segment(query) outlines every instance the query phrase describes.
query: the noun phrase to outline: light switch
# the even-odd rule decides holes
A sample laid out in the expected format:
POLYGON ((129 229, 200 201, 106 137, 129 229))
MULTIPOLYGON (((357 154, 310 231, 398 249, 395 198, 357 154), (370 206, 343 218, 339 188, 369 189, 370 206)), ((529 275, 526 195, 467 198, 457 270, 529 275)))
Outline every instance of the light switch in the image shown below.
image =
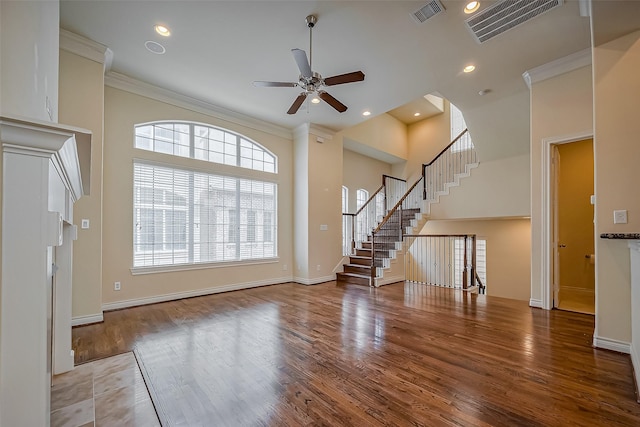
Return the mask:
POLYGON ((614 210, 614 224, 627 224, 627 210, 614 210))
POLYGON ((82 219, 81 222, 81 228, 84 229, 89 229, 90 225, 90 223, 89 219, 82 219))
POLYGON ((328 229, 328 225, 323 224, 321 225, 320 226, 320 230, 323 231, 327 231, 328 229))

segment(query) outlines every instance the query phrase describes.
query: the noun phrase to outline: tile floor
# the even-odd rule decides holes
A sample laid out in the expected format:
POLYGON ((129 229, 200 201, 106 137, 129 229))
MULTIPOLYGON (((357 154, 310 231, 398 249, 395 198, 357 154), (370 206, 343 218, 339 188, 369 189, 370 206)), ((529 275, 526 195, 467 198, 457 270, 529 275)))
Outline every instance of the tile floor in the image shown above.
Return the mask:
POLYGON ((76 366, 73 371, 53 377, 51 396, 51 427, 120 426, 133 426, 137 427, 160 426, 157 416, 133 353, 129 352, 123 354, 76 366))

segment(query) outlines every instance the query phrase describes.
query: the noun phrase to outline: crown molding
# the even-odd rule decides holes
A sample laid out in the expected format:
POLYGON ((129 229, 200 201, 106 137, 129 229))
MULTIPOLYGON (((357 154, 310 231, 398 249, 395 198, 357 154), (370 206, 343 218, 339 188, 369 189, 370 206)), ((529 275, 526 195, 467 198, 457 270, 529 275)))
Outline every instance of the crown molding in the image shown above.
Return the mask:
POLYGON ((322 127, 315 124, 310 124, 309 129, 309 133, 317 137, 323 138, 323 139, 327 140, 331 140, 336 132, 328 128, 322 127))
POLYGON ((585 49, 534 68, 523 73, 523 78, 530 90, 532 84, 540 82, 557 76, 592 64, 591 48, 587 48, 585 49))
POLYGON ((310 135, 315 136, 318 142, 323 142, 326 140, 331 140, 336 131, 309 123, 303 123, 296 127, 293 131, 294 138, 297 140, 304 140, 308 139, 310 135))
POLYGON ((110 70, 113 59, 113 52, 106 46, 87 38, 67 30, 60 28, 60 35, 59 48, 94 61, 103 64, 105 73, 110 70))
POLYGON ((120 73, 109 71, 105 76, 105 85, 113 88, 122 90, 152 99, 213 117, 256 130, 264 132, 280 137, 291 140, 293 136, 292 130, 288 128, 258 119, 194 98, 138 80, 120 73))

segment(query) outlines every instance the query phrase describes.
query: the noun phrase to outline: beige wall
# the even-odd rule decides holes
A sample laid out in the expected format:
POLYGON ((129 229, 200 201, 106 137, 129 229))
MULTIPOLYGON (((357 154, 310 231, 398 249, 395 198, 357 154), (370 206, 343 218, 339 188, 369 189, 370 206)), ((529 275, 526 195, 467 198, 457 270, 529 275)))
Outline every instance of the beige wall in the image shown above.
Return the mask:
POLYGON ((543 263, 542 256, 542 244, 543 202, 545 194, 543 187, 543 165, 542 152, 545 139, 571 137, 576 134, 591 133, 593 128, 593 116, 592 112, 593 98, 591 66, 586 66, 570 72, 533 84, 531 90, 531 145, 530 149, 531 163, 531 249, 532 253, 531 264, 531 300, 542 304, 543 263))
POLYGON ((344 138, 345 146, 347 141, 363 147, 357 151, 369 155, 369 152, 381 152, 396 158, 399 161, 406 159, 408 155, 407 140, 407 129, 406 125, 390 115, 385 113, 377 116, 343 131, 339 134, 344 138))
POLYGON ((74 223, 78 228, 78 239, 74 244, 72 314, 74 318, 100 315, 102 310, 102 178, 104 95, 104 65, 66 51, 60 50, 60 98, 59 102, 61 122, 90 130, 92 134, 91 161, 91 182, 90 195, 82 197, 74 206, 74 223), (90 219, 90 229, 81 229, 81 219, 90 219))
POLYGON ((430 218, 435 219, 468 218, 517 217, 527 217, 531 215, 529 190, 530 180, 528 154, 514 157, 499 159, 480 163, 478 167, 471 170, 470 176, 461 179, 459 186, 450 188, 448 195, 441 196, 439 202, 431 204, 430 213, 430 218))
POLYGON ((125 301, 142 301, 157 297, 179 297, 191 293, 215 291, 215 287, 246 284, 272 283, 290 280, 292 270, 284 271, 292 264, 292 190, 293 159, 292 140, 284 138, 113 88, 107 87, 105 91, 105 116, 103 194, 104 214, 103 223, 103 303, 107 304, 125 301), (261 144, 278 156, 278 175, 249 170, 239 171, 235 168, 203 162, 199 169, 212 172, 227 172, 249 178, 258 179, 266 178, 275 180, 278 185, 278 247, 279 259, 272 263, 212 268, 138 275, 131 275, 133 252, 132 236, 133 224, 133 160, 137 157, 159 162, 172 162, 189 168, 194 167, 193 161, 132 148, 134 141, 133 130, 135 124, 159 120, 175 120, 200 122, 222 127, 242 134, 261 144), (122 291, 113 291, 113 284, 116 280, 122 283, 122 291))
POLYGON ((394 164, 392 169, 393 175, 407 180, 409 187, 421 176, 422 170, 422 164, 428 163, 436 157, 451 141, 450 111, 449 102, 445 100, 444 105, 444 113, 426 119, 415 123, 407 127, 407 161, 403 163, 394 164))
POLYGON ((310 214, 309 209, 309 200, 310 196, 309 187, 309 171, 310 163, 309 154, 310 138, 308 126, 304 125, 296 129, 294 136, 293 149, 293 168, 294 172, 293 187, 293 234, 294 238, 293 243, 293 263, 291 270, 295 278, 309 278, 309 218, 310 214))
POLYGON ((382 174, 391 175, 391 165, 385 162, 371 158, 349 150, 344 150, 343 155, 343 180, 342 185, 346 186, 349 190, 348 213, 356 213, 356 191, 359 189, 366 189, 371 197, 375 193, 382 184, 382 174))
MULTIPOLYGON (((593 51, 595 121, 594 125, 596 214, 596 236, 606 232, 640 232, 640 199, 638 195, 640 147, 637 128, 638 114, 640 107, 640 82, 637 77, 640 64, 640 32, 636 32, 597 47, 593 51), (628 213, 628 224, 613 224, 613 211, 617 209, 626 209, 628 213)), ((607 240, 596 238, 596 329, 594 339, 606 339, 627 342, 631 341, 630 287, 630 273, 629 250, 625 240, 607 240)))
POLYGON ((336 266, 342 260, 342 226, 341 201, 343 149, 342 141, 339 136, 334 138, 328 143, 321 144, 316 142, 314 137, 309 143, 309 172, 308 177, 309 205, 308 216, 309 274, 307 280, 314 282, 330 280, 336 277, 333 272, 336 266), (326 225, 328 230, 320 230, 321 225, 326 225))
POLYGON ((531 241, 530 221, 526 219, 504 219, 500 220, 472 220, 450 221, 429 220, 425 225, 421 234, 476 234, 478 238, 486 240, 487 256, 487 295, 522 300, 529 300, 530 292, 530 267, 531 241))

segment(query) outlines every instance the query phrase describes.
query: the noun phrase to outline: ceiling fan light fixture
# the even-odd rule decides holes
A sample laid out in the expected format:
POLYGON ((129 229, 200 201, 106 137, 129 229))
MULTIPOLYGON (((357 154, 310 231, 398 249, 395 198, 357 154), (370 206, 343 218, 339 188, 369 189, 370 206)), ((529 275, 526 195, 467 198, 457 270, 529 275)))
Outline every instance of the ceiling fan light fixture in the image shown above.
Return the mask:
POLYGON ((480 6, 480 2, 478 1, 471 1, 465 6, 464 11, 465 14, 469 14, 473 13, 478 10, 480 6))
POLYGON ((287 114, 295 114, 300 108, 309 95, 311 96, 310 101, 314 104, 320 103, 321 99, 337 111, 341 113, 347 111, 348 107, 324 90, 322 89, 325 87, 363 81, 365 77, 363 71, 358 71, 324 78, 318 73, 312 70, 312 29, 317 24, 317 19, 315 15, 309 15, 304 19, 309 29, 309 57, 304 50, 296 48, 291 50, 294 60, 300 72, 300 74, 297 82, 286 82, 254 81, 253 85, 259 87, 300 87, 303 91, 295 100, 287 112, 287 114))
POLYGON ((169 28, 163 25, 159 24, 158 24, 154 26, 155 32, 164 37, 169 37, 171 34, 171 32, 169 28))

